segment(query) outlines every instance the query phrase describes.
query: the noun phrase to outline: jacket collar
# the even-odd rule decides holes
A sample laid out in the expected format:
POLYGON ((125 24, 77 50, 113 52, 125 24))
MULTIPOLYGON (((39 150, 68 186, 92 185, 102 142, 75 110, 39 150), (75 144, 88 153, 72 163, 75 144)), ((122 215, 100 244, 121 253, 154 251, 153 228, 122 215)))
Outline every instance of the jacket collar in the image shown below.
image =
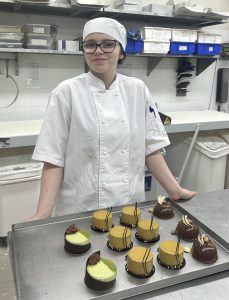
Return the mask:
MULTIPOLYGON (((96 90, 105 91, 105 86, 104 82, 93 74, 92 73, 90 70, 87 74, 87 78, 89 82, 89 83, 92 87, 92 88, 96 90)), ((119 78, 119 74, 116 73, 116 78, 112 83, 109 89, 109 90, 113 90, 117 88, 118 86, 119 78)))

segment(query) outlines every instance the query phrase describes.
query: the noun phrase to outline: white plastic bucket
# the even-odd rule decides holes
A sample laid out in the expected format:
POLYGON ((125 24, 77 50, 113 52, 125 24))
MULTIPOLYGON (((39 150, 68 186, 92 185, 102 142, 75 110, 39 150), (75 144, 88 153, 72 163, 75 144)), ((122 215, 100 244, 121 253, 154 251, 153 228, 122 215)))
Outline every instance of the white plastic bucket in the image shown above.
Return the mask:
MULTIPOLYGON (((225 179, 224 188, 227 189, 229 188, 229 155, 227 155, 227 162, 225 175, 225 179)), ((220 130, 218 133, 218 134, 224 141, 228 143, 229 146, 229 129, 224 129, 226 130, 220 130)))
MULTIPOLYGON (((200 192, 207 192, 224 189, 224 183, 225 179, 227 155, 229 154, 229 144, 219 137, 201 133, 197 138, 182 178, 181 181, 181 185, 186 188, 200 192)), ((180 135, 171 138, 171 146, 167 148, 166 161, 173 174, 178 177, 180 172, 190 145, 192 137, 189 137, 180 135)))

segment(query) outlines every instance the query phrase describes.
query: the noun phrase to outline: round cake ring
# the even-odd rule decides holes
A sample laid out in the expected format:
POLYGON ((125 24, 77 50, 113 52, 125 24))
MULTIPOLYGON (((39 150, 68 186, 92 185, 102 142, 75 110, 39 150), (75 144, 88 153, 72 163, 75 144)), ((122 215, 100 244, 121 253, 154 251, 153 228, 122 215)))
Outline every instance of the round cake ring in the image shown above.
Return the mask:
POLYGON ((141 275, 137 274, 133 272, 128 269, 127 264, 125 266, 126 271, 131 275, 137 278, 148 278, 152 276, 155 272, 155 268, 153 264, 153 267, 150 273, 141 275))
MULTIPOLYGON (((105 233, 105 232, 109 232, 111 230, 109 229, 100 229, 96 227, 93 225, 91 225, 91 228, 95 231, 105 233)), ((114 224, 112 224, 111 228, 114 227, 114 224)))
POLYGON ((183 257, 183 261, 181 265, 177 266, 169 266, 161 262, 160 258, 159 257, 159 253, 157 256, 157 260, 159 264, 167 269, 176 270, 181 269, 185 266, 186 262, 184 258, 183 257))
POLYGON ((128 250, 132 248, 133 246, 133 242, 131 242, 131 244, 126 248, 120 249, 114 248, 114 247, 110 245, 109 240, 107 242, 108 249, 109 248, 114 251, 119 252, 127 251, 128 250))
POLYGON ((160 235, 158 234, 159 235, 155 238, 149 241, 142 239, 139 235, 137 231, 135 234, 136 239, 142 242, 147 243, 155 243, 160 240, 160 235))
POLYGON ((122 221, 121 216, 120 219, 120 224, 127 227, 132 228, 134 228, 138 225, 134 224, 126 224, 126 223, 122 221))

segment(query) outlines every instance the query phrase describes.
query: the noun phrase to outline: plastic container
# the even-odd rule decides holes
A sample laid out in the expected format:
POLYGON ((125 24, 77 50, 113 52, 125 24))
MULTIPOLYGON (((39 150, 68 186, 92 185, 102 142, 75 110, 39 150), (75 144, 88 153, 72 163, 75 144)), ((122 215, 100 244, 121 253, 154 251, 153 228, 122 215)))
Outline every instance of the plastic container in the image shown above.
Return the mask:
MULTIPOLYGON (((218 131, 218 135, 229 145, 229 129, 226 129, 218 131)), ((229 153, 227 156, 227 162, 225 176, 225 181, 224 188, 227 189, 229 188, 229 153)))
POLYGON ((1 43, 0 41, 0 48, 22 48, 22 43, 1 43))
POLYGON ((0 42, 17 43, 21 42, 23 38, 23 34, 21 33, 0 33, 0 42))
POLYGON ((41 46, 46 46, 44 47, 51 45, 51 35, 47 35, 33 34, 28 34, 24 36, 24 44, 36 45, 41 46))
MULTIPOLYGON (((229 145, 224 140, 217 136, 212 136, 207 134, 203 134, 198 136, 193 148, 188 162, 184 171, 183 176, 181 179, 181 184, 186 188, 200 192, 207 192, 224 189, 224 185, 225 177, 227 156, 229 153, 229 145)), ((166 160, 169 167, 173 174, 178 177, 181 170, 191 142, 191 137, 186 137, 183 135, 172 135, 170 137, 171 145, 167 147, 166 156, 166 160)))
POLYGON ((167 16, 171 17, 173 14, 173 6, 171 5, 166 5, 151 3, 153 4, 149 4, 143 7, 142 6, 142 11, 148 12, 152 12, 153 15, 163 16, 167 16))
POLYGON ((127 43, 125 51, 127 53, 141 53, 143 49, 143 42, 142 40, 128 39, 127 38, 127 43))
POLYGON ((197 39, 197 30, 181 29, 172 29, 171 33, 172 33, 171 39, 172 41, 181 42, 188 42, 195 43, 197 39))
POLYGON ((52 49, 51 46, 52 45, 42 46, 30 44, 25 44, 24 43, 23 48, 28 49, 38 49, 36 50, 42 49, 51 50, 52 49))
POLYGON ((197 37, 197 42, 199 43, 216 44, 221 44, 222 40, 222 36, 218 34, 211 34, 203 32, 198 32, 197 37))
POLYGON ((26 34, 36 34, 41 35, 39 34, 46 35, 56 35, 57 33, 57 27, 56 25, 40 24, 25 24, 22 29, 22 31, 26 34))
POLYGON ((189 54, 193 54, 195 51, 195 43, 187 42, 172 42, 171 40, 170 45, 170 51, 168 51, 172 54, 185 54, 185 55, 189 54))
POLYGON ((43 164, 39 163, 30 163, 26 164, 22 164, 12 165, 0 168, 0 237, 5 237, 11 229, 12 224, 19 223, 32 216, 36 210, 39 194, 40 180, 42 169, 43 164))
POLYGON ((21 26, 12 26, 4 25, 0 25, 0 32, 3 33, 20 33, 21 31, 21 26))
POLYGON ((160 42, 146 41, 145 39, 143 49, 143 53, 168 53, 170 48, 170 42, 160 42))
POLYGON ((220 54, 221 50, 221 44, 211 44, 197 43, 195 49, 195 54, 200 55, 210 55, 212 56, 220 54))
POLYGON ((141 36, 143 40, 156 41, 166 42, 170 41, 171 37, 171 30, 170 28, 154 27, 144 27, 142 28, 141 29, 141 36))

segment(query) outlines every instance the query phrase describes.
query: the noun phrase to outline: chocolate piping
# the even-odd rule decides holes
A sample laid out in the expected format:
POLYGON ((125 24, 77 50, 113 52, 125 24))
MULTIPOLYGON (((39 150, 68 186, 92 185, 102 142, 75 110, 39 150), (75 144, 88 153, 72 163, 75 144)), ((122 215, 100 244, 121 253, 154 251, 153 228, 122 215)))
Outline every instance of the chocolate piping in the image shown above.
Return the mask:
POLYGON ((109 229, 108 226, 109 228, 108 223, 108 219, 112 211, 112 207, 111 207, 107 209, 107 213, 105 219, 106 226, 107 230, 109 229))
POLYGON ((150 248, 147 247, 145 253, 143 257, 142 263, 145 274, 146 276, 148 274, 147 269, 147 263, 146 265, 148 257, 150 253, 150 248))
POLYGON ((178 235, 178 239, 175 252, 175 256, 177 264, 177 266, 180 266, 181 262, 180 264, 179 253, 179 251, 180 239, 178 235))

